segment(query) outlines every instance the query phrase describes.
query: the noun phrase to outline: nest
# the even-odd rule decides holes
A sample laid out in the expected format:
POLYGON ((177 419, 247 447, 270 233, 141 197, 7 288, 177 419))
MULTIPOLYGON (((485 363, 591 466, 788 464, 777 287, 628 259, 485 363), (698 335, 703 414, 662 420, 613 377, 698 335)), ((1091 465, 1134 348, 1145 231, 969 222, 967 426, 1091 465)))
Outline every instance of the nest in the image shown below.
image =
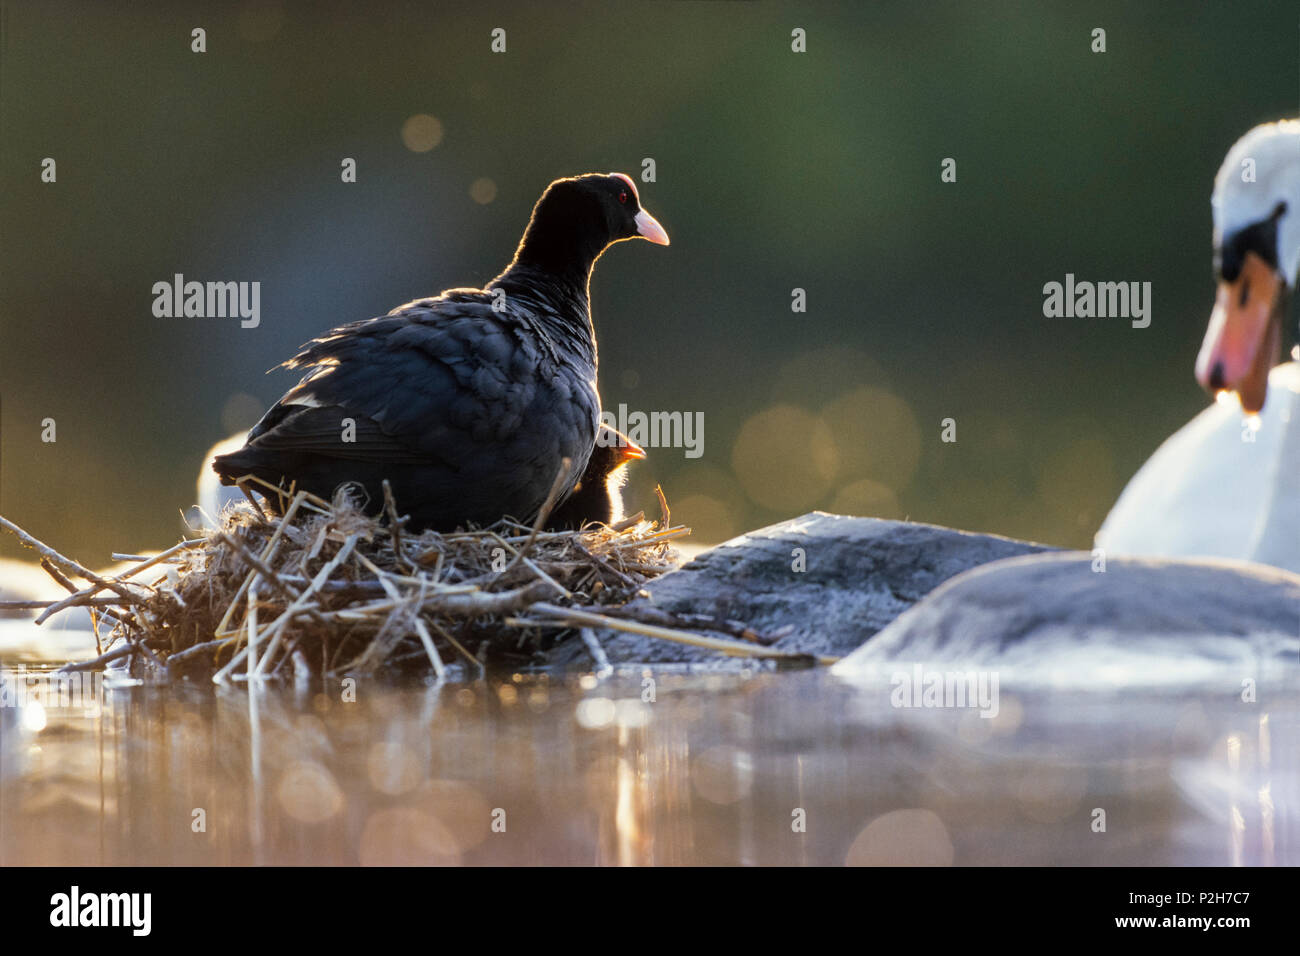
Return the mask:
POLYGON ((581 531, 549 532, 505 520, 481 531, 408 533, 388 496, 383 517, 368 516, 343 490, 330 503, 302 491, 285 500, 283 516, 269 517, 253 501, 226 509, 216 528, 152 556, 113 555, 131 564, 111 577, 95 574, 0 517, 0 524, 42 555, 41 564, 70 594, 58 602, 28 602, 25 606, 43 608, 37 624, 65 607, 86 606, 95 617, 99 657, 64 669, 91 669, 126 658, 132 675, 162 677, 211 677, 214 681, 342 676, 391 670, 447 676, 452 671, 475 673, 494 665, 513 667, 547 664, 549 650, 562 638, 581 637, 599 669, 610 669, 592 629, 609 628, 709 647, 727 654, 776 656, 758 636, 739 630, 735 640, 703 636, 661 613, 640 621, 621 608, 647 581, 679 565, 670 543, 691 533, 685 526, 672 526, 666 501, 660 496, 662 519, 651 522, 639 514, 613 526, 589 525, 581 531), (82 577, 90 586, 77 588, 68 576, 82 577))

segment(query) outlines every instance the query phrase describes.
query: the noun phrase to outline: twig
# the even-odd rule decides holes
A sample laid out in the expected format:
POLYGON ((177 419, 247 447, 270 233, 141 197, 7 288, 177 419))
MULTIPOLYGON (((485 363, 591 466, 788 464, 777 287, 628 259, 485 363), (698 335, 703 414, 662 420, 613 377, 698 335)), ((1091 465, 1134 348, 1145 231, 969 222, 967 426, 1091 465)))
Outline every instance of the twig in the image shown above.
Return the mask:
POLYGON ((169 656, 168 661, 169 665, 180 664, 199 656, 209 650, 217 650, 230 643, 230 638, 220 638, 196 644, 169 656))
POLYGON ((570 592, 556 581, 539 567, 531 559, 521 556, 520 560, 541 579, 566 599, 572 596, 570 592))
POLYGON ((612 673, 613 669, 592 628, 584 628, 579 629, 580 636, 586 645, 596 665, 596 677, 602 678, 612 673))
MULTIPOLYGON (((257 660, 257 642, 258 638, 257 627, 257 581, 255 580, 249 587, 247 594, 247 608, 246 621, 248 629, 247 658, 246 674, 250 682, 260 671, 262 662, 257 660)), ((266 657, 270 657, 269 648, 266 657)))
MULTIPOLYGON (((582 608, 560 607, 543 603, 536 603, 528 610, 534 614, 539 614, 569 621, 608 628, 710 649, 734 656, 746 656, 792 658, 807 658, 807 654, 759 647, 737 641, 708 637, 687 631, 666 628, 625 620, 582 608)), ((834 663, 838 658, 818 655, 815 660, 824 664, 834 663)))
POLYGON ((409 515, 400 517, 397 514, 395 500, 389 479, 384 479, 382 483, 385 511, 387 515, 392 545, 396 561, 403 566, 411 566, 409 560, 403 552, 401 541, 401 532, 403 527, 409 520, 409 515))
POLYGON ((621 532, 636 526, 645 520, 644 511, 638 511, 634 515, 628 516, 610 526, 611 530, 617 532, 621 532))
MULTIPOLYGON (((133 576, 157 564, 169 561, 171 557, 182 551, 202 546, 206 543, 203 538, 184 540, 173 546, 151 557, 141 557, 141 563, 129 569, 117 576, 119 580, 133 576)), ((133 560, 131 557, 125 560, 133 560)))
POLYGON ((88 581, 98 584, 103 588, 109 588, 129 600, 133 600, 134 596, 122 585, 110 580, 105 579, 73 560, 64 556, 28 533, 2 516, 0 516, 0 529, 6 530, 15 535, 26 546, 36 551, 56 566, 66 569, 88 581))
POLYGON ((472 664, 476 666, 481 677, 485 673, 485 669, 481 661, 476 658, 458 641, 435 621, 431 621, 430 624, 435 630, 472 664))
POLYGON ((222 532, 216 532, 215 536, 237 551, 252 568, 260 574, 260 580, 264 581, 291 602, 299 596, 290 586, 283 581, 282 577, 268 567, 242 542, 233 536, 222 532))
POLYGON ((76 592, 78 589, 69 579, 60 572, 56 566, 46 558, 43 557, 40 562, 40 566, 61 586, 69 592, 76 592))
MULTIPOLYGON (((250 504, 256 517, 260 523, 264 525, 269 522, 261 505, 246 486, 242 478, 236 481, 236 485, 243 494, 250 504)), ((281 498, 281 503, 283 506, 283 498, 281 498)))
POLYGON ((96 608, 130 606, 140 603, 140 601, 126 602, 121 598, 95 597, 97 598, 86 598, 69 603, 65 603, 66 599, 52 600, 20 601, 0 601, 0 610, 35 610, 49 608, 57 604, 67 607, 72 606, 84 606, 90 608, 96 608))
POLYGON ((57 669, 54 673, 69 673, 96 669, 106 664, 136 652, 136 646, 131 643, 126 643, 121 646, 100 655, 92 660, 68 663, 57 669))
POLYGON ((438 679, 443 680, 446 674, 446 668, 424 623, 418 615, 413 621, 416 630, 421 640, 438 679))
POLYGON ((652 607, 630 606, 605 608, 603 612, 611 616, 638 621, 646 624, 677 628, 690 628, 694 627, 726 633, 739 639, 766 646, 770 646, 794 629, 790 625, 773 635, 761 635, 743 622, 719 618, 703 613, 673 613, 652 607))

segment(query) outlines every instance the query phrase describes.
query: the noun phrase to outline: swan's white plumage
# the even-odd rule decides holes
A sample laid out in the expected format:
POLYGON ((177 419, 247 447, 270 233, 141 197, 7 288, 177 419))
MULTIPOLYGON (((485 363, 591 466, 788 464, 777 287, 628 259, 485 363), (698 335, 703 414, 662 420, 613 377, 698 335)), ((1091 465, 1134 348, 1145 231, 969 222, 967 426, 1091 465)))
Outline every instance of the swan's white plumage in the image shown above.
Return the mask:
POLYGON ((1226 557, 1273 565, 1300 573, 1300 363, 1291 362, 1275 367, 1269 377, 1269 400, 1262 411, 1254 442, 1242 440, 1249 425, 1234 401, 1209 407, 1164 442, 1127 485, 1096 536, 1096 543, 1109 554, 1226 557))
POLYGON ((204 456, 196 482, 197 507, 190 509, 186 517, 187 523, 194 530, 217 527, 222 513, 229 506, 246 500, 238 487, 222 485, 212 467, 212 461, 215 456, 232 453, 243 447, 246 442, 248 434, 246 430, 230 436, 211 447, 204 456))

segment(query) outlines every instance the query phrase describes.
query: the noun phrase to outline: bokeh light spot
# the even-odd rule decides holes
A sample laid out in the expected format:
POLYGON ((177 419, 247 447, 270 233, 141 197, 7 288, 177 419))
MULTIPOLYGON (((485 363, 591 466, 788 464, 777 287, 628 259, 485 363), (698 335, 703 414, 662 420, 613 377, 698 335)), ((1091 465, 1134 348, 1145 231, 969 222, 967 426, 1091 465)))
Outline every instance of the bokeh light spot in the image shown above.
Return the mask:
POLYGON ((344 797, 331 772, 320 764, 308 761, 295 761, 286 768, 280 779, 276 792, 281 805, 289 816, 306 823, 317 823, 330 819, 342 809, 344 797))
POLYGON ((696 791, 702 798, 716 804, 725 805, 734 803, 748 796, 752 787, 753 773, 752 757, 749 753, 729 745, 720 745, 709 748, 695 757, 691 766, 691 780, 696 791))
POLYGON ((474 202, 483 205, 489 204, 496 198, 498 190, 495 182, 489 178, 483 177, 475 180, 470 187, 470 195, 474 202))
POLYGON ((580 701, 575 710, 576 719, 579 725, 586 729, 598 729, 608 726, 616 717, 616 708, 614 703, 611 699, 604 697, 592 697, 580 701))
POLYGON ((361 864, 367 866, 398 866, 457 865, 460 861, 460 850, 452 833, 436 817, 412 808, 399 807, 376 811, 367 820, 360 839, 358 851, 361 864))
POLYGON ((874 819, 857 835, 846 856, 846 866, 949 866, 953 863, 954 849, 946 827, 939 816, 931 810, 917 808, 891 811, 874 819))
POLYGON ((734 511, 723 500, 707 495, 695 494, 670 502, 674 522, 687 524, 692 530, 691 541, 710 543, 725 541, 741 532, 734 511))
POLYGON ((750 417, 742 426, 732 449, 732 468, 748 496, 757 504, 781 512, 802 512, 814 507, 828 490, 838 463, 835 440, 830 430, 822 420, 806 410, 788 405, 776 405, 750 417))
POLYGON ((822 406, 850 389, 863 384, 885 384, 888 380, 882 367, 863 350, 844 346, 836 346, 809 350, 794 357, 779 367, 773 382, 772 397, 777 401, 789 401, 793 399, 811 406, 822 406))
POLYGON ((373 788, 381 793, 396 795, 409 791, 421 781, 421 772, 415 757, 410 749, 397 742, 376 742, 370 746, 367 757, 368 776, 373 788))
POLYGON ((439 119, 427 114, 415 114, 408 118, 403 125, 401 134, 404 145, 413 152, 420 153, 427 152, 438 146, 443 137, 443 128, 439 119))
POLYGON ((839 476, 846 478, 867 478, 889 487, 896 493, 906 488, 915 473, 920 458, 921 434, 916 418, 907 402, 886 389, 870 386, 861 386, 842 394, 823 409, 821 417, 833 433, 840 459, 839 476))

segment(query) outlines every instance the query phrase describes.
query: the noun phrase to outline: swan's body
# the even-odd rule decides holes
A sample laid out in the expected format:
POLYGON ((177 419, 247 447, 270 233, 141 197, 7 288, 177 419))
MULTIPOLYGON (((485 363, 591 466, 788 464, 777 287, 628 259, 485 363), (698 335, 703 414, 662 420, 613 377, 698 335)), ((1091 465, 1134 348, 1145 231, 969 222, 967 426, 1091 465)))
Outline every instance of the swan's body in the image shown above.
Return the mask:
POLYGON ((1096 545, 1111 554, 1233 558, 1276 566, 1300 573, 1300 363, 1290 361, 1273 369, 1268 380, 1269 401, 1259 416, 1258 428, 1243 419, 1235 403, 1215 403, 1168 438, 1128 483, 1097 534, 1096 545))
POLYGON ((1215 273, 1220 283, 1216 302, 1196 365, 1196 378, 1208 391, 1236 391, 1246 412, 1258 412, 1264 405, 1269 369, 1280 361, 1288 292, 1295 288, 1300 259, 1300 121, 1286 120, 1254 127, 1230 149, 1216 177, 1212 198, 1215 273))

